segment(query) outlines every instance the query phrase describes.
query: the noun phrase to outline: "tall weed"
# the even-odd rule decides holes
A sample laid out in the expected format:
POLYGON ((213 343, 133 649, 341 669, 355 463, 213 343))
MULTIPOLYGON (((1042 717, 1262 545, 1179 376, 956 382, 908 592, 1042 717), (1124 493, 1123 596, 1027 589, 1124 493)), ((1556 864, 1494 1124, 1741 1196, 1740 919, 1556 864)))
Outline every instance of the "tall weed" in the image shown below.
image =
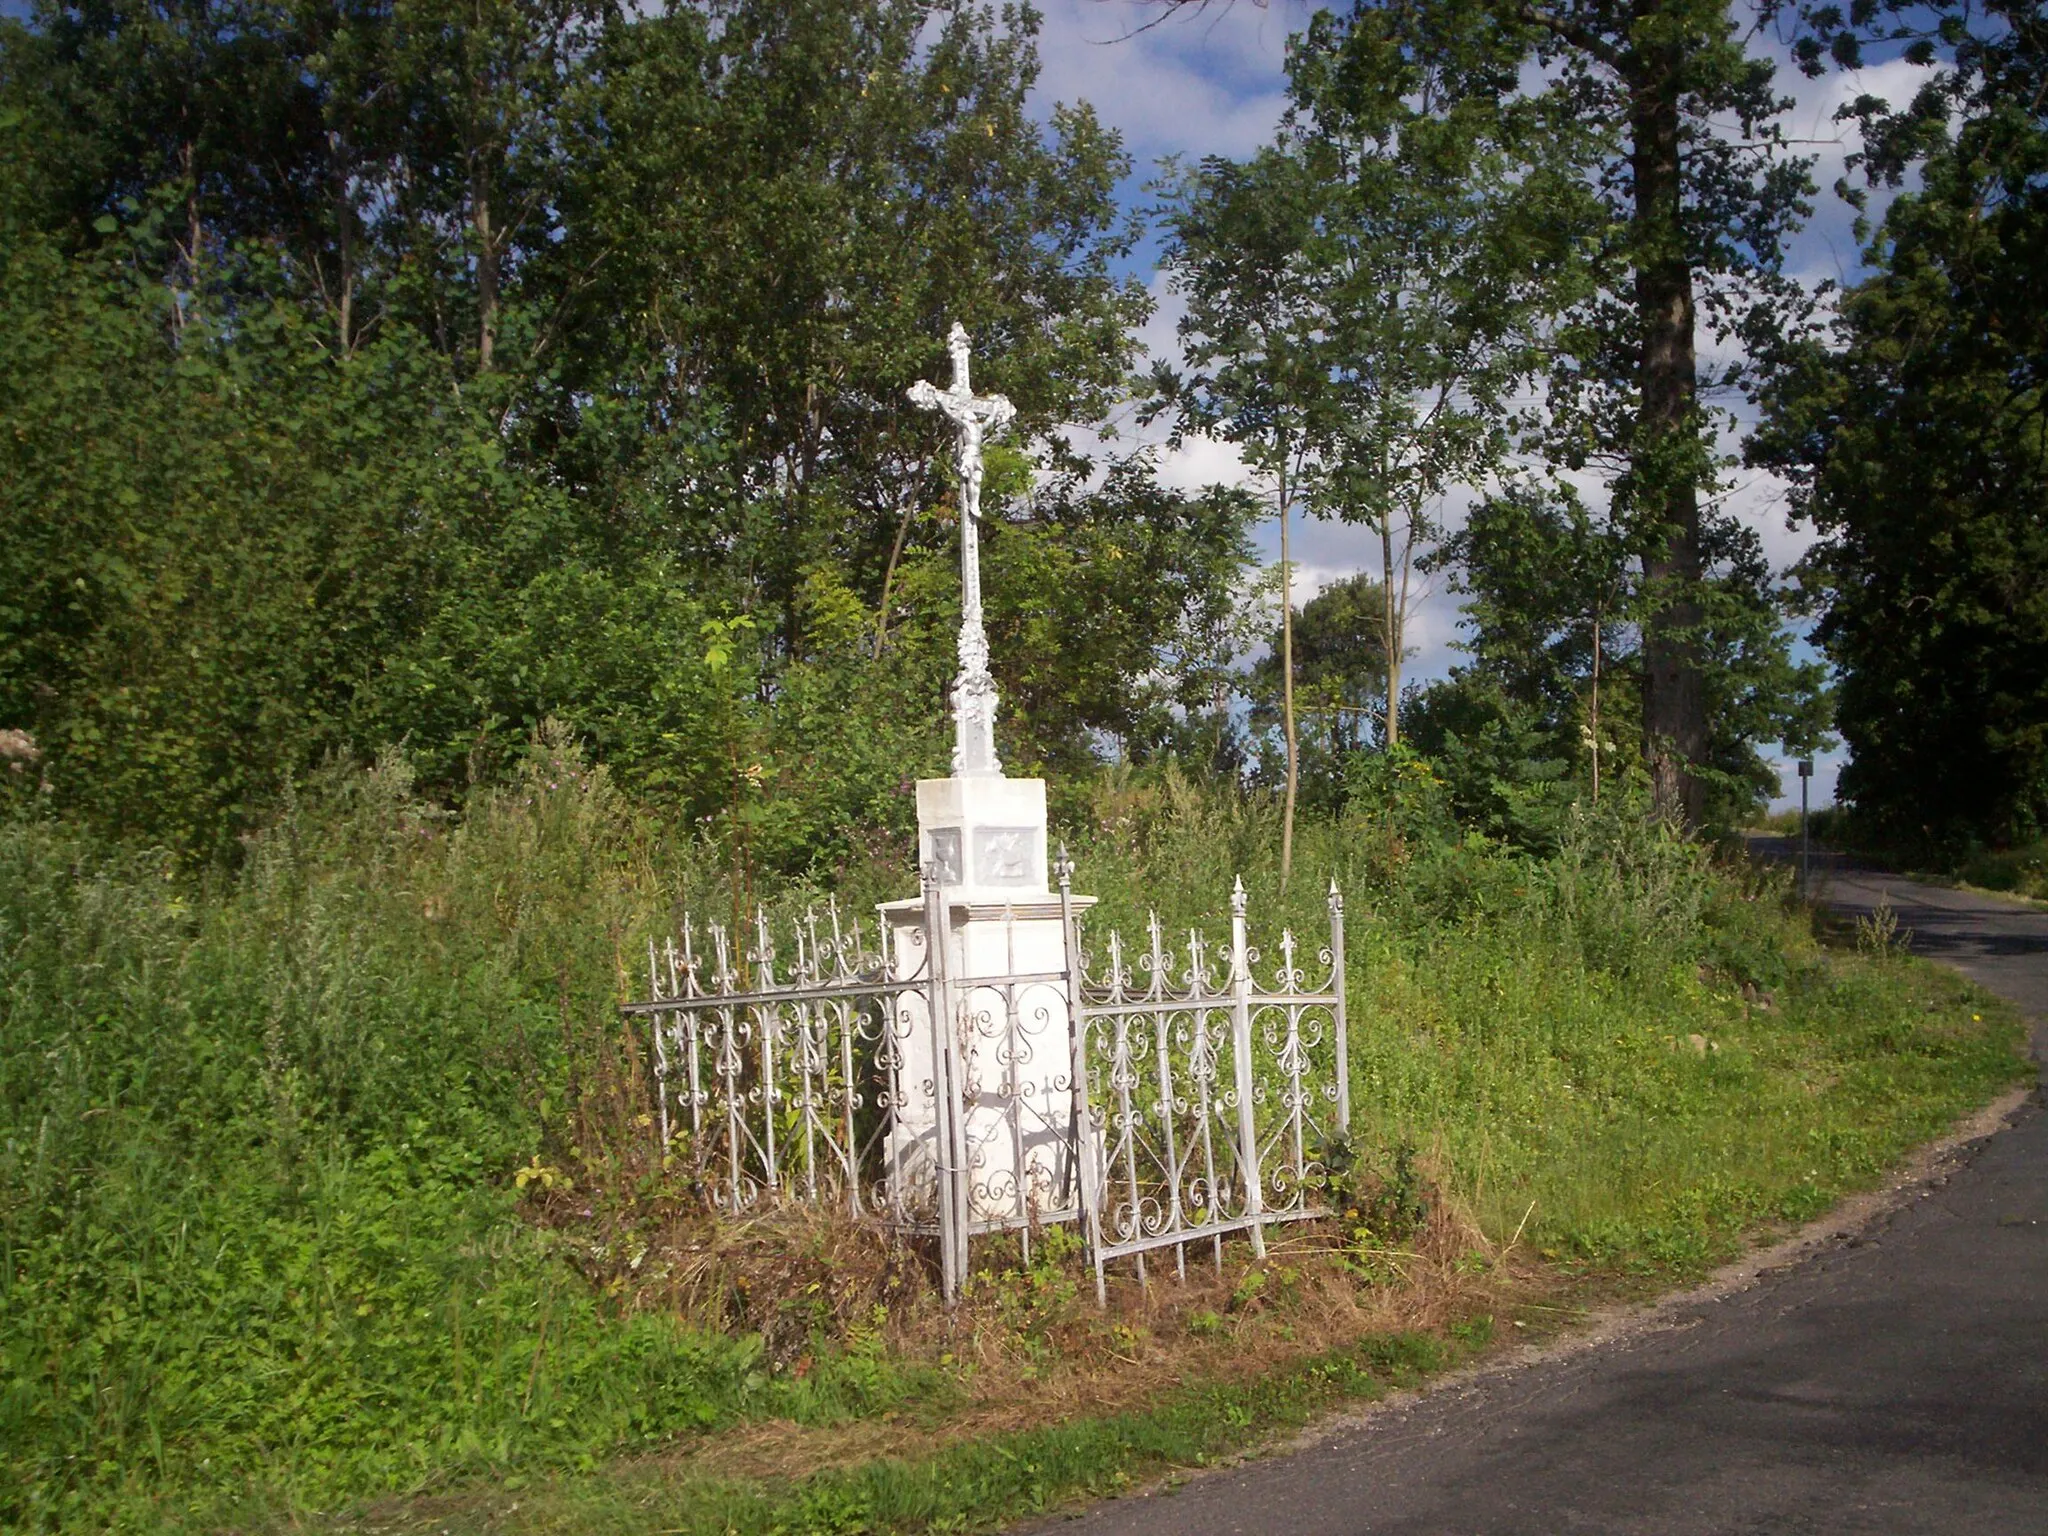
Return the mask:
POLYGON ((480 798, 459 824, 415 802, 401 761, 319 783, 252 847, 242 878, 211 891, 190 886, 163 857, 106 851, 46 822, 0 824, 0 1524, 38 1529, 86 1519, 149 1527, 156 1498, 233 1499, 266 1487, 314 1505, 471 1468, 580 1461, 630 1442, 723 1421, 774 1402, 756 1341, 694 1332, 670 1315, 625 1315, 586 1286, 519 1209, 513 1170, 542 1161, 598 1170, 589 1191, 659 1172, 637 1043, 618 1021, 634 948, 665 915, 665 892, 717 889, 693 850, 665 847, 562 742, 541 741, 515 789, 480 798))
POLYGON ((1704 850, 1623 797, 1611 794, 1603 805, 1576 804, 1566 813, 1555 854, 1532 870, 1543 903, 1538 925, 1560 947, 1591 969, 1625 976, 1669 963, 1697 946, 1713 888, 1704 850))

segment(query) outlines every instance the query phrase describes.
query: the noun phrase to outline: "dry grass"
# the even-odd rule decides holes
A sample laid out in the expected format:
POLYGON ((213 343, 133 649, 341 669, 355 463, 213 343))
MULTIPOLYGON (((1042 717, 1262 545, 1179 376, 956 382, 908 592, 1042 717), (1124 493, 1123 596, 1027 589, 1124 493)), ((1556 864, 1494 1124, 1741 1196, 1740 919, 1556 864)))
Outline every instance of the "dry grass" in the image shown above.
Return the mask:
POLYGON ((1274 1229, 1263 1261, 1243 1241, 1226 1244, 1219 1273, 1211 1244, 1189 1245, 1184 1279, 1177 1277, 1171 1248, 1152 1255, 1149 1284, 1140 1285, 1128 1260, 1111 1273, 1108 1306, 1097 1307, 1084 1260, 1043 1237, 1029 1266, 1017 1246, 990 1243, 965 1297, 950 1310, 936 1299, 927 1254, 873 1226, 812 1208, 788 1207, 737 1223, 677 1222, 649 1251, 638 1305, 676 1305, 692 1316, 761 1331, 775 1366, 801 1374, 812 1367, 814 1348, 877 1344, 892 1360, 931 1367, 946 1390, 876 1417, 821 1425, 773 1419, 727 1430, 640 1460, 663 1476, 790 1479, 877 1456, 918 1457, 960 1443, 1057 1422, 1142 1409, 1172 1389, 1236 1375, 1264 1375, 1377 1335, 1438 1333, 1554 1284, 1554 1276, 1518 1261, 1514 1246, 1490 1244, 1469 1217, 1438 1197, 1418 1231, 1397 1247, 1369 1247, 1335 1221, 1306 1222, 1274 1229))

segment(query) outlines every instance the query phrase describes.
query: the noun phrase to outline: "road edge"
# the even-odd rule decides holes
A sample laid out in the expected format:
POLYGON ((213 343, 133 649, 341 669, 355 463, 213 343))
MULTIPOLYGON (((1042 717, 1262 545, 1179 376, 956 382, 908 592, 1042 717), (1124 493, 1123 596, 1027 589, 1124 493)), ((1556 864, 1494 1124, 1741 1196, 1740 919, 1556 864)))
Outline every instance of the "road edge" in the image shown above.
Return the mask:
POLYGON ((1288 1439, 1247 1454, 1239 1461, 1292 1454, 1411 1407, 1428 1398, 1564 1360, 1621 1341, 1682 1325, 1677 1314, 1741 1293, 1763 1279, 1806 1262, 1831 1246, 1856 1239, 1941 1183, 1977 1155, 1992 1138, 2010 1129, 2031 1109, 2039 1113, 2043 1084, 2039 1081, 2013 1087, 1961 1119, 1942 1136, 1919 1146, 1877 1186, 1846 1197, 1827 1213, 1786 1236, 1754 1249, 1719 1267, 1695 1285, 1648 1300, 1619 1303, 1596 1309, 1552 1338, 1488 1356, 1370 1402, 1338 1411, 1288 1439))
MULTIPOLYGON (((1252 1463, 1286 1458, 1402 1414, 1443 1393, 1468 1390, 1625 1341, 1684 1326, 1681 1314, 1742 1292, 1771 1276, 1806 1262, 1832 1247, 1858 1238, 1940 1184, 2031 1110, 2039 1113, 2042 1081, 2013 1087, 1957 1121, 1946 1133, 1916 1148, 1875 1187, 1844 1198, 1827 1213, 1786 1236, 1754 1248, 1689 1287, 1646 1300, 1617 1303, 1598 1308, 1541 1342, 1489 1351, 1485 1356, 1371 1400, 1334 1410, 1296 1433, 1251 1446, 1198 1468, 1178 1468, 1115 1496, 1118 1501, 1160 1497, 1252 1463)), ((1068 1523, 1105 1501, 1095 1498, 1010 1529, 1024 1536, 1068 1523)))

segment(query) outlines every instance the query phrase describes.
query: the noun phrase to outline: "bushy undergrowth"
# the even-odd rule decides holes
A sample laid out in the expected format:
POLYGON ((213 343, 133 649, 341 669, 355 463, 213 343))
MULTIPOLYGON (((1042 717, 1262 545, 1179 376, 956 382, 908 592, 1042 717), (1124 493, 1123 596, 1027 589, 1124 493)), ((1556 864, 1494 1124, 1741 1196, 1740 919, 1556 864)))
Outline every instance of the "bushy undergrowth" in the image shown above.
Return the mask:
POLYGON ((1204 794, 1172 778, 1111 793, 1078 862, 1101 873, 1102 915, 1129 923, 1149 903, 1178 924, 1214 918, 1235 869, 1245 870, 1255 917, 1305 936, 1325 932, 1324 890, 1333 877, 1347 895, 1352 1093, 1360 1154, 1386 1168, 1401 1147, 1419 1147, 1429 1171, 1491 1236, 1519 1233, 1553 1257, 1633 1267, 1700 1264, 1726 1252, 1735 1234, 1764 1221, 1808 1218, 2022 1071, 2009 1018, 1963 982, 1891 952, 1856 958, 1822 953, 1788 897, 1790 874, 1712 862, 1708 851, 1650 823, 1626 800, 1571 811, 1554 854, 1538 859, 1460 832, 1444 815, 1428 764, 1412 761, 1397 782, 1298 836, 1295 880, 1282 892, 1274 859, 1278 815, 1260 802, 1204 794))
POLYGON ((311 1505, 467 1470, 574 1464, 620 1446, 761 1412, 835 1413, 833 1382, 772 1379, 757 1337, 715 1334, 596 1295, 518 1208, 527 1169, 558 1186, 562 1147, 581 1148, 631 1178, 658 1166, 629 1053, 615 1010, 634 945, 697 873, 687 855, 669 861, 574 754, 544 748, 514 790, 483 798, 457 826, 412 803, 401 764, 329 786, 253 846, 242 877, 196 888, 159 857, 105 851, 47 823, 0 824, 0 1523, 38 1528, 115 1514, 141 1528, 169 1515, 153 1498, 200 1504, 263 1489, 311 1505))
POLYGON ((2014 893, 2038 900, 2048 900, 2048 837, 2019 846, 2003 849, 1974 849, 1959 862, 1958 873, 1964 882, 1989 890, 2014 893))
MULTIPOLYGON (((932 1393, 931 1366, 891 1358, 870 1330, 780 1370, 755 1331, 786 1308, 684 1311, 617 1274, 589 1284, 561 1228, 605 1229, 674 1206, 647 1114, 644 1065, 615 1005, 635 992, 645 941, 688 905, 719 912, 732 901, 722 860, 639 819, 569 747, 544 741, 513 788, 479 795, 459 820, 413 801, 402 763, 332 777, 250 846, 241 873, 197 882, 154 856, 101 848, 45 821, 0 823, 0 1521, 19 1529, 212 1522, 269 1501, 300 1510, 483 1472, 516 1477, 760 1414, 833 1421, 932 1393)), ((2010 1032, 1974 1021, 1961 989, 1908 962, 1831 960, 1812 948, 1770 879, 1730 875, 1624 806, 1580 812, 1541 860, 1457 833, 1418 762, 1341 815, 1302 828, 1294 880, 1281 889, 1270 806, 1173 777, 1108 777, 1069 805, 1066 831, 1099 923, 1138 921, 1148 905, 1175 923, 1220 926, 1232 877, 1244 874, 1260 932, 1322 933, 1330 878, 1348 895, 1354 1100, 1364 1167, 1395 1174, 1408 1147, 1437 1187, 1497 1239, 1518 1230, 1559 1257, 1626 1265, 1699 1262, 1756 1220, 1808 1214, 2011 1076, 2010 1032)), ((887 863, 835 871, 830 882, 853 904, 904 893, 887 863)))

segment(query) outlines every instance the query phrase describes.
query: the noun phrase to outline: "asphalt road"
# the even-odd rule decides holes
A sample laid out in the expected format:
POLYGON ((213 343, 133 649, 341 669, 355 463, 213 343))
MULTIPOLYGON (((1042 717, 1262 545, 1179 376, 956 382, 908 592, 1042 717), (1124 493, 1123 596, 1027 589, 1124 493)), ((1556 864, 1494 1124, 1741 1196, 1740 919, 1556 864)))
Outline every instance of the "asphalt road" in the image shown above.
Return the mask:
MULTIPOLYGON (((1961 1150, 1940 1176, 1863 1228, 1727 1294, 1690 1300, 1602 1346, 1473 1378, 1376 1413, 1304 1450, 1197 1477, 1173 1492, 1111 1502, 1045 1529, 1180 1536, 1508 1533, 1991 1533, 2048 1536, 2048 1121, 2039 1087, 2004 1129, 1961 1150)), ((1958 968, 2030 1013, 2037 1059, 2048 1059, 2048 912, 1857 870, 1816 856, 1815 893, 1853 914, 1887 901, 1919 951, 1958 968)))

